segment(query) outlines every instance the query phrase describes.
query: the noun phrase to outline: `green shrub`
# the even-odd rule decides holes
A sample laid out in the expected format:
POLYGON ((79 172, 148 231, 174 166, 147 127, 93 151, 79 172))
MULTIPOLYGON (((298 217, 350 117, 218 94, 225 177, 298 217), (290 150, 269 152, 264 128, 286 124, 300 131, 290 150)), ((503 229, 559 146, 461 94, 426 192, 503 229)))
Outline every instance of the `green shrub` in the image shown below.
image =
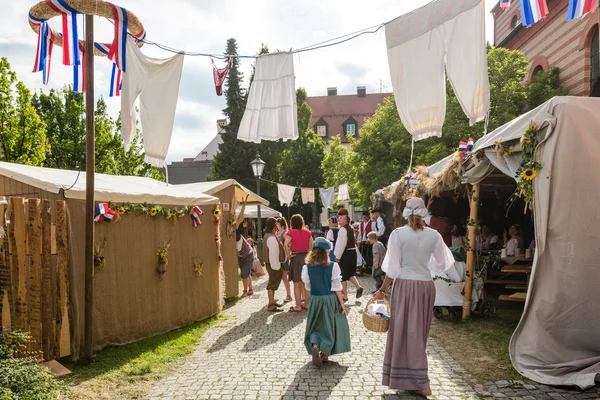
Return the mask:
POLYGON ((43 400, 58 399, 65 390, 63 386, 49 371, 38 364, 35 358, 28 356, 17 358, 15 353, 19 352, 23 353, 26 344, 29 340, 29 334, 16 331, 4 331, 0 333, 0 400, 43 400))

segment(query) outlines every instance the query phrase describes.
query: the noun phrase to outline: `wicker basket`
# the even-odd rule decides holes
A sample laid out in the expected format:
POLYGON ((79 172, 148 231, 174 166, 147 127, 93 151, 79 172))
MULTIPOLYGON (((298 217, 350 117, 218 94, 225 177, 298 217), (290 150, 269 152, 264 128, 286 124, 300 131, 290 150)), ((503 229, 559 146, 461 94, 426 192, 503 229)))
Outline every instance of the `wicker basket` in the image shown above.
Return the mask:
MULTIPOLYGON (((367 312, 369 305, 376 299, 371 298, 367 303, 363 311, 362 316, 364 326, 369 330, 375 332, 388 332, 390 320, 379 316, 373 316, 368 314, 367 312)), ((388 315, 390 315, 390 306, 388 300, 384 299, 388 315)))

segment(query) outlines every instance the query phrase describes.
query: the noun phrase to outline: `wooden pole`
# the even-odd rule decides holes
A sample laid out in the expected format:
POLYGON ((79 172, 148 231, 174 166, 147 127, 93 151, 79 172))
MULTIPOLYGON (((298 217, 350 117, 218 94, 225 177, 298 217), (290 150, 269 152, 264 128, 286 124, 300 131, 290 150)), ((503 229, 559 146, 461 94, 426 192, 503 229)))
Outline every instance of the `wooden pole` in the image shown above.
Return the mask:
POLYGON ((84 319, 85 323, 85 334, 83 362, 89 364, 92 360, 93 352, 92 348, 93 344, 92 330, 93 326, 93 302, 94 242, 94 196, 95 158, 95 128, 94 124, 95 120, 94 108, 94 57, 93 53, 94 33, 94 15, 85 14, 85 24, 86 38, 85 42, 86 76, 86 209, 85 232, 85 315, 84 319))
POLYGON ((44 199, 41 206, 42 220, 42 288, 41 292, 42 310, 42 343, 43 355, 45 362, 54 359, 55 353, 55 332, 56 328, 55 313, 55 304, 53 300, 53 296, 55 292, 55 288, 53 287, 52 272, 52 230, 50 204, 50 200, 44 199))
POLYGON ((471 309, 473 278, 473 274, 475 258, 476 233, 478 222, 478 210, 480 191, 480 184, 474 184, 472 190, 472 195, 470 201, 470 217, 468 229, 468 244, 467 261, 465 282, 462 320, 464 321, 470 317, 471 309))
POLYGON ((29 295, 30 317, 31 350, 35 352, 35 356, 38 360, 42 358, 42 314, 41 301, 42 293, 41 289, 42 269, 42 261, 41 257, 42 251, 42 224, 40 212, 40 199, 28 199, 28 215, 29 221, 28 232, 28 245, 30 261, 29 270, 29 295))

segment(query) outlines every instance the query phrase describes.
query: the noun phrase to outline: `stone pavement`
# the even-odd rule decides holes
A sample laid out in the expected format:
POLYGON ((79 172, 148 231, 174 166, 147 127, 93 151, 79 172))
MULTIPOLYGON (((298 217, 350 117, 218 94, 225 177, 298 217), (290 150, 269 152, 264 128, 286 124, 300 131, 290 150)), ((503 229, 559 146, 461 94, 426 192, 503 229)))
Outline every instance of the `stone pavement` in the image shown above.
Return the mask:
MULTIPOLYGON (((255 283, 255 295, 242 300, 224 312, 227 318, 206 332, 196 350, 174 373, 157 384, 151 399, 375 399, 421 399, 408 393, 392 391, 381 385, 382 364, 386 335, 368 331, 363 327, 361 311, 370 297, 369 293, 374 287, 371 277, 359 277, 366 294, 357 301, 351 284, 347 312, 351 330, 352 352, 332 357, 320 370, 312 365, 303 345, 306 313, 267 313, 266 276, 255 283)), ((499 382, 486 385, 470 385, 468 375, 435 340, 430 339, 428 353, 433 399, 482 399, 486 398, 537 399, 594 399, 600 396, 597 392, 567 392, 523 382, 499 382)), ((284 299, 283 284, 278 293, 278 299, 284 299)))

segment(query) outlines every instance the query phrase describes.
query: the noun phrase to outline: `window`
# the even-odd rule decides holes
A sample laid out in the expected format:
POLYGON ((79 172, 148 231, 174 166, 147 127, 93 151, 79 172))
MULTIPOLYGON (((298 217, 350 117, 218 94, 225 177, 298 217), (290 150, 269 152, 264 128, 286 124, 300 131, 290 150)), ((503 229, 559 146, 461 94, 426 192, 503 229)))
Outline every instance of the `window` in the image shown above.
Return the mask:
POLYGON ((518 27, 519 23, 518 18, 515 14, 515 16, 513 16, 511 23, 511 27, 514 29, 518 27))
POLYGON ((542 72, 544 72, 543 66, 539 65, 534 69, 532 76, 533 77, 534 77, 538 74, 542 72))
POLYGON ((343 131, 344 132, 346 136, 356 136, 357 127, 358 123, 351 115, 349 118, 344 121, 342 125, 343 131))
POLYGON ((591 92, 594 93, 594 89, 598 90, 598 83, 600 76, 600 59, 599 36, 599 29, 596 29, 591 41, 591 58, 590 63, 591 67, 590 72, 591 92))
POLYGON ((346 127, 346 135, 349 136, 354 136, 356 132, 356 125, 354 124, 347 124, 346 127))
POLYGON ((323 137, 327 136, 326 131, 326 126, 322 125, 318 125, 320 126, 317 126, 317 135, 321 137, 323 137))

